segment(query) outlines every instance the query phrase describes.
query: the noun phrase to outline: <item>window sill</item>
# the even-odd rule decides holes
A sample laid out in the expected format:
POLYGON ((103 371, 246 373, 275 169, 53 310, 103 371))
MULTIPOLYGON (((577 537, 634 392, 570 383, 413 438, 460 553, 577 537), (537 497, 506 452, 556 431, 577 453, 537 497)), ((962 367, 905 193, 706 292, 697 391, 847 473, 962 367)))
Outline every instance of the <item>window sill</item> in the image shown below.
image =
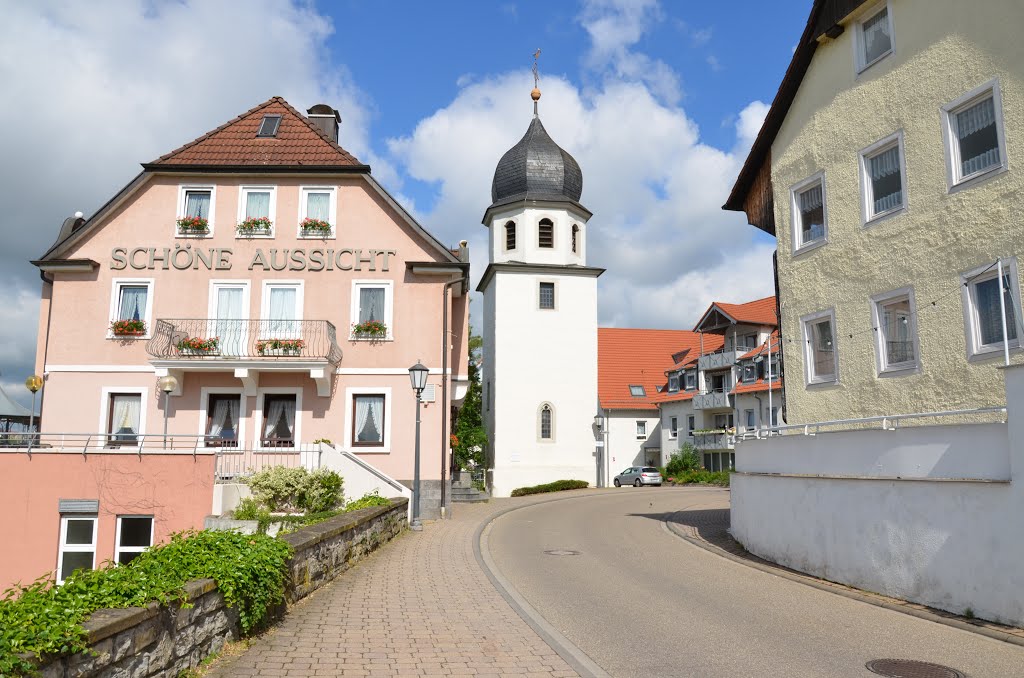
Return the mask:
POLYGON ((301 232, 297 234, 297 239, 304 240, 318 240, 323 241, 332 240, 336 240, 336 234, 332 232, 327 234, 305 233, 301 232))
POLYGON ((390 454, 390 449, 385 447, 353 446, 348 447, 348 451, 353 454, 390 454))
MULTIPOLYGON (((986 347, 978 350, 968 355, 968 362, 982 362, 997 358, 1002 358, 1004 355, 1004 349, 1001 343, 993 348, 986 347)), ((1018 341, 1014 340, 1009 342, 1009 352, 1013 354, 1022 352, 1018 341)))
POLYGON ((236 230, 235 239, 273 239, 274 235, 273 231, 269 232, 237 232, 236 230))
POLYGON ((901 215, 907 211, 906 204, 879 214, 876 214, 865 220, 862 226, 866 229, 874 226, 893 217, 901 215))
POLYGON ((991 168, 982 172, 960 180, 953 184, 949 189, 948 194, 951 195, 964 190, 968 190, 1008 172, 1009 168, 1005 163, 1001 165, 991 168))
POLYGON ((213 239, 213 229, 211 228, 210 230, 204 233, 191 233, 175 232, 175 238, 182 239, 213 239))
POLYGON ((823 237, 823 238, 804 244, 793 250, 792 256, 796 257, 817 249, 827 244, 828 242, 827 237, 823 237))
POLYGON ((870 62, 862 65, 859 65, 855 75, 856 78, 859 78, 870 69, 877 64, 883 61, 888 57, 893 55, 894 50, 890 49, 890 50, 881 55, 870 62))
POLYGON ((807 389, 815 389, 831 387, 840 385, 837 378, 834 379, 807 382, 805 385, 807 389))
POLYGON ((116 341, 126 341, 149 340, 153 337, 148 333, 141 335, 118 335, 108 334, 106 337, 107 340, 116 341))
POLYGON ((909 376, 915 374, 920 373, 920 365, 916 363, 910 365, 887 367, 878 373, 878 378, 887 378, 909 376))

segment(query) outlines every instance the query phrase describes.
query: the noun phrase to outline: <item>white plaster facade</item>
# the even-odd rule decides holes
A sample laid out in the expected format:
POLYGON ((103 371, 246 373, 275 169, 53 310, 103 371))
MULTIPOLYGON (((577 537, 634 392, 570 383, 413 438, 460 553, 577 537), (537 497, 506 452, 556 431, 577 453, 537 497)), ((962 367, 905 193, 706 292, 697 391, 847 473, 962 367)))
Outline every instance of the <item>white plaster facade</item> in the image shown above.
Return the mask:
POLYGON ((606 411, 606 423, 607 429, 605 440, 609 473, 609 480, 630 466, 663 466, 665 459, 663 453, 661 421, 657 410, 648 409, 636 410, 617 409, 606 411), (643 434, 638 433, 640 423, 643 423, 643 434))

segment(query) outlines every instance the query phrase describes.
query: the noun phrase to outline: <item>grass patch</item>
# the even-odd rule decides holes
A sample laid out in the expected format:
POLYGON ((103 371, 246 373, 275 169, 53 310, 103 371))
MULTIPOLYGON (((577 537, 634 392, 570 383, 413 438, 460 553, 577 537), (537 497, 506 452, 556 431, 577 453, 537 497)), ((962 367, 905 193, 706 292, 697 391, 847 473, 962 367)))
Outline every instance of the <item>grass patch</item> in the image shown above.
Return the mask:
POLYGON ((512 491, 511 496, 516 497, 542 493, 585 488, 589 486, 589 482, 578 480, 560 480, 545 484, 528 487, 517 488, 512 491))

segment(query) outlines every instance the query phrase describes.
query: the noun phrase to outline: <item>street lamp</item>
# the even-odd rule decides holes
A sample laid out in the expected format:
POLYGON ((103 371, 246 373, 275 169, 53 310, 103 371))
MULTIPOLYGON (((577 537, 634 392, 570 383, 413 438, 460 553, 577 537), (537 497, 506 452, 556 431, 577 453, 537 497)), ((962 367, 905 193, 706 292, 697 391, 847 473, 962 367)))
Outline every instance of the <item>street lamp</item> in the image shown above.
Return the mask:
POLYGON ((410 381, 416 397, 415 455, 414 460, 413 514, 410 529, 416 531, 423 530, 420 521, 420 425, 421 421, 420 414, 421 395, 426 385, 428 370, 418 359, 416 364, 409 368, 410 381))
POLYGON ((30 413, 29 432, 32 433, 34 426, 34 417, 36 406, 36 395, 42 386, 43 384, 43 379, 37 375, 33 375, 26 379, 25 384, 26 388, 31 391, 33 395, 32 408, 30 413))
POLYGON ((169 397, 171 392, 175 391, 178 387, 178 379, 171 375, 158 378, 158 387, 164 394, 164 423, 163 446, 166 450, 167 444, 168 420, 169 397))
POLYGON ((598 486, 602 487, 606 486, 606 472, 605 467, 606 451, 604 448, 604 436, 603 431, 605 419, 602 413, 598 412, 594 417, 594 426, 598 434, 599 438, 596 444, 598 450, 598 486))

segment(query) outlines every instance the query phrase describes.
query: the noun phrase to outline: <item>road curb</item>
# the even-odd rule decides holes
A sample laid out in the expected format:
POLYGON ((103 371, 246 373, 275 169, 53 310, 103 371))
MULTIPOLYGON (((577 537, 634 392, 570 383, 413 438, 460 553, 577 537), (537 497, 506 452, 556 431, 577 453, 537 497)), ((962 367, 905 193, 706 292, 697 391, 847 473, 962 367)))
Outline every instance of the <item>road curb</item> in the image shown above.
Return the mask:
POLYGON ((662 525, 668 532, 699 548, 747 567, 830 593, 868 604, 922 619, 1008 643, 1024 647, 1024 638, 973 624, 959 619, 946 617, 932 612, 898 604, 848 588, 840 588, 827 584, 808 575, 800 575, 789 572, 777 566, 752 561, 738 556, 709 542, 685 533, 677 527, 675 523, 665 520, 662 525))
POLYGON ((506 508, 492 515, 478 527, 474 536, 474 552, 479 565, 494 587, 519 616, 568 664, 583 678, 611 678, 610 674, 605 671, 584 652, 550 624, 523 598, 500 572, 493 560, 487 547, 489 530, 495 520, 510 512, 543 504, 611 493, 610 491, 598 492, 591 491, 584 494, 554 498, 506 508))

